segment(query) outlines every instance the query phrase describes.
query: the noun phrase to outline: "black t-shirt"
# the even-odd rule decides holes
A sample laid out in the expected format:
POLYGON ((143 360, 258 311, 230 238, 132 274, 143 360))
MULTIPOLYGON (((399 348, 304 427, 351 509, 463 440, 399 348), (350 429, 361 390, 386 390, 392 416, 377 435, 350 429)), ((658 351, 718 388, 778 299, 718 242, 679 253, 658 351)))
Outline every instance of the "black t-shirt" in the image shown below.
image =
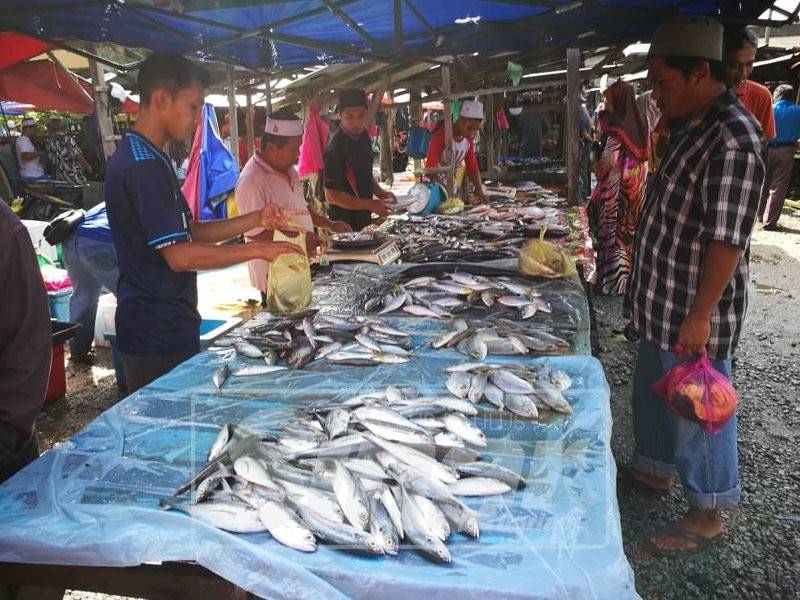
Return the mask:
MULTIPOLYGON (((324 185, 326 189, 346 192, 360 198, 373 199, 373 157, 370 139, 366 129, 356 138, 351 137, 340 127, 330 138, 324 154, 324 185)), ((328 212, 330 218, 348 223, 357 232, 371 223, 371 211, 349 210, 329 205, 328 212)))

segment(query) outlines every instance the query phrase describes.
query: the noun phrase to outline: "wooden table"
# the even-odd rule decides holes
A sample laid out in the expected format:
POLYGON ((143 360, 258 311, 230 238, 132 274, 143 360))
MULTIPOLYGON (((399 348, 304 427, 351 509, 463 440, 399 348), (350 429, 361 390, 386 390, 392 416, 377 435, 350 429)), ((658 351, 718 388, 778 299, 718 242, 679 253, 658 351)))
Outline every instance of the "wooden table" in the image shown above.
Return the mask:
POLYGON ((60 599, 66 589, 88 591, 156 600, 204 599, 223 600, 249 600, 257 597, 251 594, 195 563, 175 563, 156 565, 142 565, 134 567, 102 567, 26 564, 16 563, 0 563, 0 600, 51 600, 60 599))

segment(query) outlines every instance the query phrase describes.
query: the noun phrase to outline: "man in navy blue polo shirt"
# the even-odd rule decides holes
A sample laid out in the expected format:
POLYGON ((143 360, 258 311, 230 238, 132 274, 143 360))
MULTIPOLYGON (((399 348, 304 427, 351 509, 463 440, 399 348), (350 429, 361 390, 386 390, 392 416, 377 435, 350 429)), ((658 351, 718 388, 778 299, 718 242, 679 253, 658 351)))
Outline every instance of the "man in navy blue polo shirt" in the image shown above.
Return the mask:
POLYGON ((194 131, 203 105, 208 76, 202 68, 178 55, 157 53, 150 56, 141 66, 139 73, 140 114, 134 127, 120 144, 107 166, 105 195, 110 225, 119 263, 118 306, 115 319, 118 346, 122 354, 128 388, 132 392, 152 382, 200 350, 196 270, 223 268, 253 259, 271 260, 280 254, 300 252, 299 247, 289 243, 265 242, 223 246, 215 244, 256 228, 274 229, 276 222, 283 221, 272 207, 227 220, 195 222, 182 193, 170 161, 161 150, 167 142, 184 140, 194 131))

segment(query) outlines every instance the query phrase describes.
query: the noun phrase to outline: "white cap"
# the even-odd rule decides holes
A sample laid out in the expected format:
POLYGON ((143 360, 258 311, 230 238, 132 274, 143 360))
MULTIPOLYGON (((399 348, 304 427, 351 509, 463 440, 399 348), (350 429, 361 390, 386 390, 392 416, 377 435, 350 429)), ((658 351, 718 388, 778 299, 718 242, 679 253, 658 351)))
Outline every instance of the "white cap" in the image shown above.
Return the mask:
POLYGON ((460 116, 474 119, 483 120, 484 116, 483 103, 479 101, 465 100, 462 105, 460 116))
POLYGON ((32 126, 36 126, 36 122, 35 119, 31 118, 25 118, 22 122, 22 126, 23 128, 32 126))
POLYGON ((301 120, 297 119, 288 119, 284 120, 268 117, 265 126, 265 133, 272 135, 283 137, 301 137, 303 134, 303 125, 301 120))

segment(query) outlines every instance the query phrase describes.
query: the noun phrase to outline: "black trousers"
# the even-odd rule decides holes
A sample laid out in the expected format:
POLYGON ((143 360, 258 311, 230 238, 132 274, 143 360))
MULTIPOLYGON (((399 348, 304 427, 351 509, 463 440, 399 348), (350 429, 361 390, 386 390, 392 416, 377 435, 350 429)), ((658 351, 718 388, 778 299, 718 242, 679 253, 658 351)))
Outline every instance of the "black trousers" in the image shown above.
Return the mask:
POLYGON ((183 362, 195 355, 196 351, 182 353, 164 356, 139 356, 124 354, 122 356, 128 392, 132 393, 145 386, 164 375, 183 362))

